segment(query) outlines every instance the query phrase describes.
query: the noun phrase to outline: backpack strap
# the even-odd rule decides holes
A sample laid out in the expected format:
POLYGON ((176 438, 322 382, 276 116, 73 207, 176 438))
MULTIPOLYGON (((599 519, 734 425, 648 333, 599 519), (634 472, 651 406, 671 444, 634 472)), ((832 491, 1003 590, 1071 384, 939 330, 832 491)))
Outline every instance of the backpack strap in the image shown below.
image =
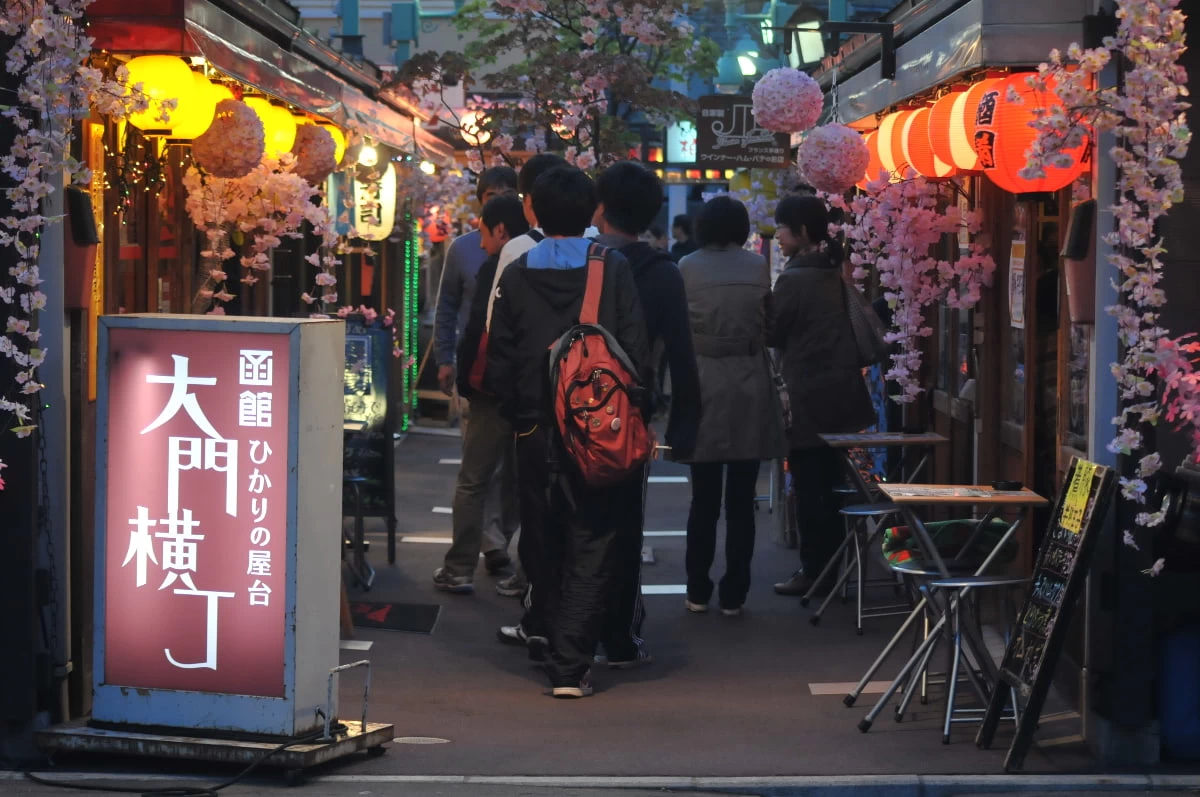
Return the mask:
POLYGON ((608 249, 593 242, 589 247, 588 253, 587 276, 586 288, 579 320, 580 324, 598 324, 599 307, 603 284, 605 260, 608 249))

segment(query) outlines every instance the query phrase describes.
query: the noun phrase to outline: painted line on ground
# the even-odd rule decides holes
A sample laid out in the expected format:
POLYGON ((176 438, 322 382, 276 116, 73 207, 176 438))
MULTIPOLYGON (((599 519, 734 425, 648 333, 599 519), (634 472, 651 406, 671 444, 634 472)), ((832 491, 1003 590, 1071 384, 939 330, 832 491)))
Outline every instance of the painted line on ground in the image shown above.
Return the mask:
POLYGON ((686 537, 686 530, 660 530, 658 531, 647 531, 643 532, 643 536, 648 537, 686 537))
POLYGON ((462 464, 462 458, 443 458, 438 460, 438 465, 451 465, 458 466, 462 464))
POLYGON ((690 479, 686 476, 651 476, 646 480, 651 484, 687 484, 690 479))
POLYGON ((437 536, 431 535, 427 536, 421 535, 407 535, 400 537, 400 542, 423 544, 452 544, 452 536, 437 536))
POLYGON ((432 427, 423 427, 414 425, 407 430, 409 434, 445 437, 461 437, 461 433, 459 429, 440 428, 432 427))
POLYGON ((451 507, 436 506, 431 509, 434 514, 444 514, 449 515, 454 513, 451 507))
POLYGON ((363 640, 340 640, 340 649, 346 651, 369 651, 373 645, 373 641, 363 640))
POLYGON ((686 594, 687 589, 685 584, 680 584, 676 585, 642 585, 642 595, 681 595, 686 594))
MULTIPOLYGON (((857 686, 857 682, 823 682, 808 684, 810 692, 813 696, 847 695, 857 686)), ((883 694, 892 682, 885 681, 870 681, 861 694, 883 694)))

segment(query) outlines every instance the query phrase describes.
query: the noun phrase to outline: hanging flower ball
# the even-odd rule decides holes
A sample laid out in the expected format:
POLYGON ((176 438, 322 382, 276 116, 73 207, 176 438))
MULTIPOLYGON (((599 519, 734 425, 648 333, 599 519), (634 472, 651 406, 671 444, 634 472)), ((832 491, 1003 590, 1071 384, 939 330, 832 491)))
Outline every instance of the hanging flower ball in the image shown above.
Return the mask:
POLYGON ((753 89, 753 112, 758 125, 767 130, 787 133, 800 132, 813 128, 822 114, 824 99, 818 82, 807 74, 795 69, 785 67, 770 70, 757 81, 753 89))
POLYGON ((292 152, 295 157, 294 172, 313 186, 320 186, 336 168, 336 143, 328 130, 318 125, 309 123, 298 125, 292 152))
POLYGON ((193 158, 204 171, 216 177, 235 179, 248 175, 262 160, 265 150, 265 139, 263 125, 255 111, 241 101, 227 99, 218 103, 213 121, 208 130, 194 140, 192 147, 193 158))
POLYGON ((830 124, 816 128, 808 133, 798 149, 797 166, 809 184, 821 191, 833 194, 842 194, 862 179, 870 164, 870 153, 862 137, 857 131, 840 124, 830 124))

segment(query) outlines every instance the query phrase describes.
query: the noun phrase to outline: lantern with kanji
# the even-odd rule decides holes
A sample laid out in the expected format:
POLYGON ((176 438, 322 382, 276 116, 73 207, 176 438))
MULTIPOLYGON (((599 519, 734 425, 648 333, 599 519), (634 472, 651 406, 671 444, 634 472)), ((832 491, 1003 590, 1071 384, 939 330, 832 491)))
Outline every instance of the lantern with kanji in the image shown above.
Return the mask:
POLYGON ((1037 137, 1037 131, 1029 124, 1036 119, 1038 111, 1048 111, 1061 103, 1052 91, 1043 91, 1027 84, 1028 74, 1016 74, 991 86, 982 95, 976 107, 973 143, 980 167, 991 181, 999 187, 1014 194, 1055 192, 1067 186, 1087 170, 1087 143, 1067 152, 1074 162, 1067 167, 1046 164, 1043 177, 1028 179, 1020 175, 1027 162, 1026 154, 1037 137))
POLYGON ((937 101, 931 109, 928 136, 933 154, 942 161, 960 171, 976 171, 980 169, 973 143, 975 130, 976 109, 984 93, 1002 81, 998 78, 988 78, 960 91, 953 91, 937 101))

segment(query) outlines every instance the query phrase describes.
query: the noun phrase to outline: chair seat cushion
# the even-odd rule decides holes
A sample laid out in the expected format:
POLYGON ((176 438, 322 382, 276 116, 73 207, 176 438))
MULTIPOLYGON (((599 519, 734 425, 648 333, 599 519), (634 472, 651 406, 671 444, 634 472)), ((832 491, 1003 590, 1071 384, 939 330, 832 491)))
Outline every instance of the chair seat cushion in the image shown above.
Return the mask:
MULTIPOLYGON (((977 521, 968 518, 934 522, 925 524, 940 556, 949 564, 961 551, 976 529, 977 521)), ((907 525, 886 528, 883 538, 883 552, 891 566, 900 565, 921 556, 919 544, 907 525)), ((1000 541, 1008 527, 1008 522, 994 517, 975 541, 967 559, 978 566, 1000 541)), ((993 564, 1008 564, 1016 558, 1019 548, 1015 539, 1010 539, 993 564)))

